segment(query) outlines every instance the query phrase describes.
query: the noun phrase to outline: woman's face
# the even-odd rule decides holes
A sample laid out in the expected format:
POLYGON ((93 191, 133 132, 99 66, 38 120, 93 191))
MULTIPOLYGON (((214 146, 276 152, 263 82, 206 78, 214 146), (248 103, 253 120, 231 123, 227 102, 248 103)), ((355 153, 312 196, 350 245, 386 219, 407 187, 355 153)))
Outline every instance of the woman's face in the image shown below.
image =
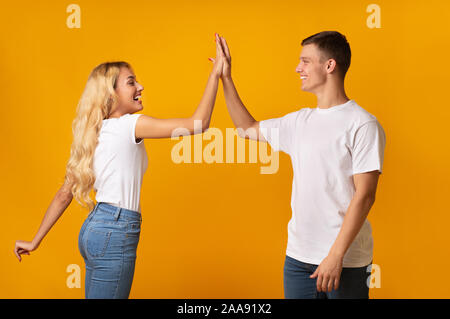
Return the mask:
POLYGON ((109 117, 119 117, 124 114, 129 113, 131 114, 142 110, 143 108, 141 97, 141 93, 144 89, 142 85, 137 82, 135 74, 129 69, 125 67, 121 67, 119 75, 116 81, 116 86, 115 90, 118 98, 117 103, 117 107, 111 115, 117 115, 109 117))

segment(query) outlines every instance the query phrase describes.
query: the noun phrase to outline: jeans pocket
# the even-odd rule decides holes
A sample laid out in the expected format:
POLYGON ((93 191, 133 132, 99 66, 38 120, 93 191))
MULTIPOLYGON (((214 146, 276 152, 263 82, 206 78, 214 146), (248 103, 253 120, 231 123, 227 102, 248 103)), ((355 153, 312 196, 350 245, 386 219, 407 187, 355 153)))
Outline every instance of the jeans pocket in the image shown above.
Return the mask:
POLYGON ((89 228, 88 231, 86 243, 86 249, 89 256, 94 257, 102 257, 105 253, 111 236, 112 230, 107 230, 95 228, 89 228))
POLYGON ((132 237, 139 237, 140 235, 141 226, 140 222, 136 221, 130 221, 128 222, 127 231, 127 236, 132 237))

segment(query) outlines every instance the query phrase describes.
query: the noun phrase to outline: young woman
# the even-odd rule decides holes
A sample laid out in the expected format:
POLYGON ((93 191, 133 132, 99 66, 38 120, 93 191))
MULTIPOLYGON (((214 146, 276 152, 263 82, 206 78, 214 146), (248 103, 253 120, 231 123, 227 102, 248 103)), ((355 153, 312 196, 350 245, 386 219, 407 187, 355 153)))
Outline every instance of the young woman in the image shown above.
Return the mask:
POLYGON ((144 88, 138 82, 131 66, 125 62, 110 62, 101 64, 92 71, 78 105, 76 117, 73 122, 72 127, 74 138, 66 171, 64 185, 60 188, 49 206, 37 233, 32 241, 16 241, 14 252, 21 262, 21 255, 28 255, 38 247, 43 239, 71 202, 73 197, 91 212, 83 223, 79 236, 79 248, 86 265, 85 290, 85 298, 128 298, 134 274, 136 254, 141 228, 140 192, 143 176, 147 167, 147 156, 143 142, 144 138, 164 138, 171 137, 174 130, 182 128, 179 135, 195 134, 205 131, 209 125, 224 61, 224 54, 216 45, 216 59, 210 59, 214 64, 207 83, 205 91, 199 105, 192 116, 188 118, 160 119, 141 114, 133 114, 143 109, 140 98, 144 88), (96 192, 96 205, 89 196, 92 186, 96 192), (194 121, 201 121, 201 130, 194 125, 194 121))

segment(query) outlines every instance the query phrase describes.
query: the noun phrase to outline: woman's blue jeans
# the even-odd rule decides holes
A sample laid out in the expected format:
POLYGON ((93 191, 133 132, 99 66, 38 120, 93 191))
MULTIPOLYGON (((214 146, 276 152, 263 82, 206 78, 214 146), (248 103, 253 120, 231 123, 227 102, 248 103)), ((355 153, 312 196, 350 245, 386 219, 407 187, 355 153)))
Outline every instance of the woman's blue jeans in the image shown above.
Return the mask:
POLYGON ((286 255, 284 267, 284 293, 286 299, 369 299, 369 293, 368 279, 370 275, 367 271, 369 265, 357 268, 342 268, 342 271, 338 289, 330 292, 317 292, 317 278, 308 278, 314 273, 318 266, 311 264, 301 262, 286 255))
POLYGON ((136 252, 139 240, 142 220, 140 213, 135 211, 113 206, 107 203, 99 202, 92 211, 84 222, 79 235, 79 250, 85 262, 86 269, 85 284, 85 297, 88 299, 111 299, 120 298, 124 299, 128 298, 131 288, 135 268, 136 252))

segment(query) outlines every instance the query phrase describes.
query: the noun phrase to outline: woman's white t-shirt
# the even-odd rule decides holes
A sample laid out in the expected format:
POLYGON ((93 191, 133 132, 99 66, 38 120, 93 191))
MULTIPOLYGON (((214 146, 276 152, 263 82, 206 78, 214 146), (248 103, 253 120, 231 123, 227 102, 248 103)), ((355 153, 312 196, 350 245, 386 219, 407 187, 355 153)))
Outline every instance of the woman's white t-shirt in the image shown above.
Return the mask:
POLYGON ((97 202, 105 202, 115 206, 139 212, 141 212, 140 201, 140 194, 143 177, 148 165, 148 159, 143 139, 136 143, 135 128, 137 120, 142 114, 128 114, 128 113, 118 118, 103 119, 103 122, 94 156, 94 170, 96 179, 94 185, 94 189, 97 193, 95 198, 97 202))
MULTIPOLYGON (((346 212, 355 192, 353 176, 355 174, 378 170, 381 175, 386 139, 384 131, 375 117, 362 108, 352 99, 345 103, 325 109, 317 108, 303 108, 279 118, 260 121, 260 130, 275 152, 280 150, 290 155, 293 169, 293 179, 291 201, 292 217, 288 224, 288 234, 287 255, 302 262, 319 265, 328 254, 341 228, 346 212)), ((373 255, 373 243, 371 226, 367 218, 360 231, 346 253, 343 262, 343 267, 362 267, 371 263, 373 255)))

